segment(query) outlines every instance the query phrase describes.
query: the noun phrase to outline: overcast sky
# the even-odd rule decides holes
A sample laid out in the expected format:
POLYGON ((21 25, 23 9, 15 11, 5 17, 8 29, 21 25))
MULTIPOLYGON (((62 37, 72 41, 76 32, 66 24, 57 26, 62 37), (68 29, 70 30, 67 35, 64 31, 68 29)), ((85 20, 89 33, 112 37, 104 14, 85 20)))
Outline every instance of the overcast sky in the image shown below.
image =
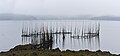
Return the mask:
POLYGON ((36 15, 113 15, 120 16, 120 0, 0 0, 0 13, 12 13, 21 14, 36 15))

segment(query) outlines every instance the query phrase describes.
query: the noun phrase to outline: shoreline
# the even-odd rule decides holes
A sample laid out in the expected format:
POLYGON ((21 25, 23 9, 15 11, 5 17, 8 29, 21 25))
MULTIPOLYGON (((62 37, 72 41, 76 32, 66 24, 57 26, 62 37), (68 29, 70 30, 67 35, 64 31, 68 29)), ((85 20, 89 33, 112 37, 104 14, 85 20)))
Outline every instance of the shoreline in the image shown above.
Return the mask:
POLYGON ((19 45, 13 48, 8 51, 2 52, 0 52, 0 56, 32 56, 30 55, 35 56, 45 56, 43 55, 48 56, 120 56, 120 54, 113 54, 108 51, 100 51, 102 50, 92 51, 86 50, 72 51, 70 50, 62 51, 58 48, 49 50, 50 49, 44 50, 40 48, 36 48, 32 45, 28 44, 30 45, 19 45))

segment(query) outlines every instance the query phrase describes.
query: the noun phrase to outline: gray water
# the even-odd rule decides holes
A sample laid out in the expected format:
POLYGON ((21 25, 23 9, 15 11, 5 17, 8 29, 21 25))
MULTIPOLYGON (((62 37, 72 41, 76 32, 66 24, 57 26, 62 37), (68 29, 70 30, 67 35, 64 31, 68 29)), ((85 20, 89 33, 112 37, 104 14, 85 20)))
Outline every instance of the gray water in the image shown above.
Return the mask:
MULTIPOLYGON (((88 24, 93 23, 93 24, 97 22, 100 22, 101 25, 99 26, 101 27, 100 32, 100 49, 104 51, 109 51, 113 53, 120 53, 120 47, 119 49, 120 45, 119 44, 120 40, 119 36, 120 30, 120 25, 119 27, 120 22, 118 21, 92 21, 86 20, 88 21, 78 20, 39 20, 37 21, 0 21, 0 51, 5 51, 10 49, 16 46, 17 45, 18 45, 22 44, 21 37, 21 32, 23 25, 32 26, 30 27, 37 25, 37 26, 44 25, 49 26, 60 27, 64 27, 68 28, 72 26, 72 27, 76 27, 79 28, 84 24, 88 24)), ((66 45, 64 49, 78 50, 82 49, 76 44, 78 44, 76 39, 75 45, 74 43, 72 47, 71 47, 69 42, 65 43, 65 45, 66 45)), ((55 45, 54 47, 56 47, 55 45)))

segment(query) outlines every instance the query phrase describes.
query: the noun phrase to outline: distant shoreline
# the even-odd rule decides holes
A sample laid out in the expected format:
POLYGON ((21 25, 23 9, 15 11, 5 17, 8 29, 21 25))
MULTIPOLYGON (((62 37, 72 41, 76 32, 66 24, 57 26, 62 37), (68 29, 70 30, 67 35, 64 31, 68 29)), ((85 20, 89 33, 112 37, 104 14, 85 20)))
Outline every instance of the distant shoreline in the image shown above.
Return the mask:
MULTIPOLYGON (((29 20, 16 20, 18 19, 12 20, 1 20, 0 18, 0 21, 31 21, 42 20, 46 20, 44 21, 49 20, 62 20, 63 22, 63 19, 41 19, 29 20)), ((89 20, 92 21, 120 21, 120 20, 89 20)), ((65 21, 68 20, 68 21, 71 20, 76 20, 87 21, 87 20, 75 19, 64 19, 65 21)))
POLYGON ((90 16, 84 15, 70 16, 59 16, 45 15, 36 16, 28 15, 16 14, 2 13, 4 14, 0 14, 0 21, 7 20, 22 20, 20 21, 25 20, 98 20, 102 21, 100 20, 111 21, 120 21, 120 16, 90 16))

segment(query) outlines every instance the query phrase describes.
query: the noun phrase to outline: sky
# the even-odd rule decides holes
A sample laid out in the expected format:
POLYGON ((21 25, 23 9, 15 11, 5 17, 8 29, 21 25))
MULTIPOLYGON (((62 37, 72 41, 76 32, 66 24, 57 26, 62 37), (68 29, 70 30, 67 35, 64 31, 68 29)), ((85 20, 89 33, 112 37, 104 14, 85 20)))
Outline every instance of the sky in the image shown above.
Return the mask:
POLYGON ((113 15, 120 16, 120 0, 0 0, 0 13, 11 13, 20 14, 35 15, 113 15))

